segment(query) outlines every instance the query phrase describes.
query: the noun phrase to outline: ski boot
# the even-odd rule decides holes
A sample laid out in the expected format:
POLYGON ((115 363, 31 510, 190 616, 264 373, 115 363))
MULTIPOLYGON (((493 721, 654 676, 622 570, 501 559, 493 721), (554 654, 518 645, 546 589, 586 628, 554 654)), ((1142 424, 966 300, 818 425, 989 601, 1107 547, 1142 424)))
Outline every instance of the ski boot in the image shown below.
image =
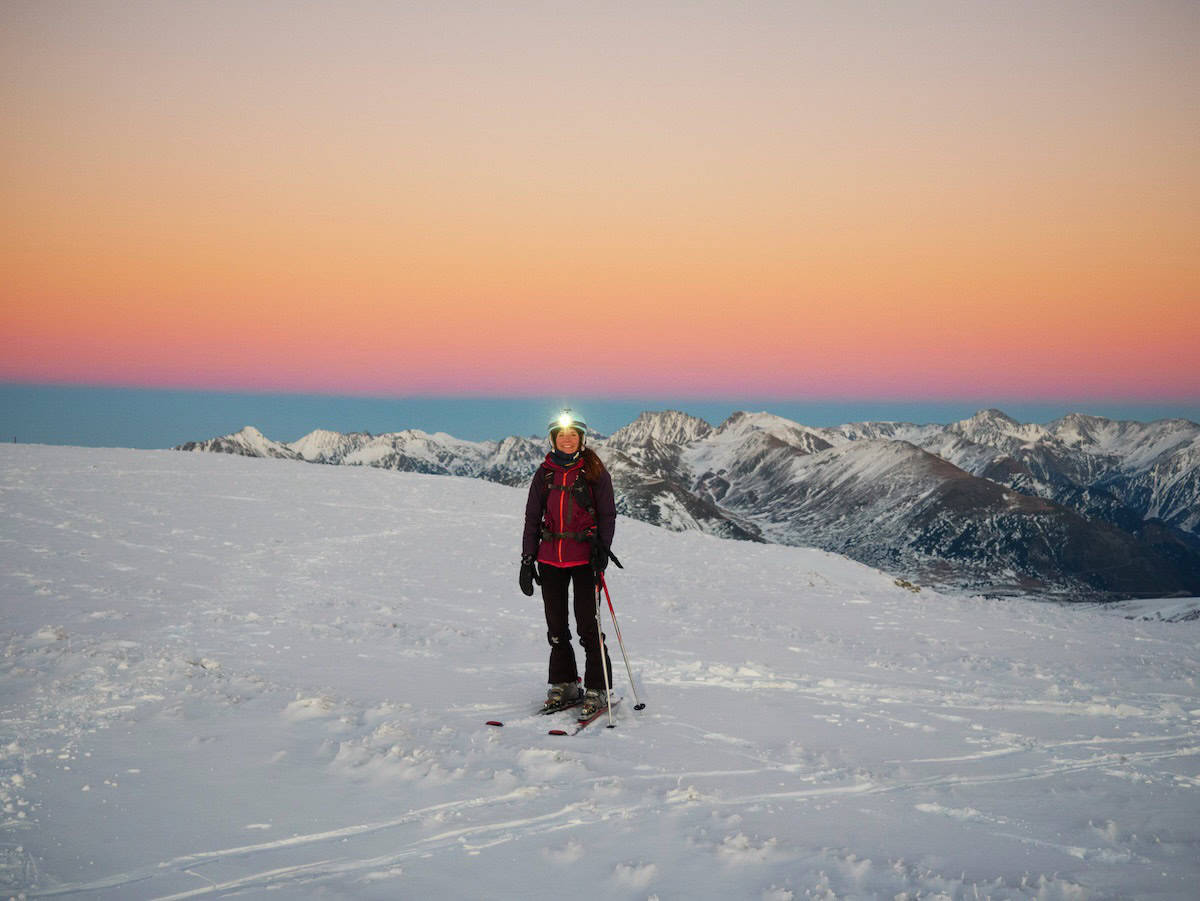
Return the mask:
POLYGON ((569 708, 577 705, 581 698, 580 688, 577 682, 551 683, 541 712, 546 714, 569 708))
POLYGON ((581 719, 589 718, 608 707, 608 699, 605 691, 601 689, 589 689, 584 693, 583 702, 580 714, 581 719))

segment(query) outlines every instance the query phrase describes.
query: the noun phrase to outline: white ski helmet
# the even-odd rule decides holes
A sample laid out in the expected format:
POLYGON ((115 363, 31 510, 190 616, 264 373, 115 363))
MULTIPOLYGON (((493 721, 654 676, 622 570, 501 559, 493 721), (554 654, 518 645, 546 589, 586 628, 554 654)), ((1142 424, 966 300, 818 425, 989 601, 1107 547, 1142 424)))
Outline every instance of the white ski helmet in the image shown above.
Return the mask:
POLYGON ((551 446, 553 447, 556 435, 560 430, 568 428, 577 432, 580 438, 580 446, 582 450, 586 440, 587 426, 585 422, 577 418, 570 409, 564 409, 557 417, 548 424, 548 435, 551 446))

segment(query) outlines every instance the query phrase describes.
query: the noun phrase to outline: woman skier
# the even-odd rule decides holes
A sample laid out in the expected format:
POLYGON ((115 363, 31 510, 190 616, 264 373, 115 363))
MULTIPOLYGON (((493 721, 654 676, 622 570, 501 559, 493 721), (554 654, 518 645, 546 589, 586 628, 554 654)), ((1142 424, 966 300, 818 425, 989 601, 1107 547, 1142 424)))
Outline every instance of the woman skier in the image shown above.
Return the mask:
POLYGON ((590 716, 608 705, 606 685, 611 679, 611 662, 602 646, 597 603, 598 582, 608 562, 617 514, 611 477, 596 453, 586 446, 586 425, 567 410, 547 427, 551 449, 533 477, 526 506, 519 584, 526 596, 533 596, 533 581, 540 581, 550 646, 549 677, 550 689, 543 709, 551 711, 575 705, 580 700, 579 677, 570 635, 568 589, 572 584, 576 628, 586 655, 582 716, 590 716))

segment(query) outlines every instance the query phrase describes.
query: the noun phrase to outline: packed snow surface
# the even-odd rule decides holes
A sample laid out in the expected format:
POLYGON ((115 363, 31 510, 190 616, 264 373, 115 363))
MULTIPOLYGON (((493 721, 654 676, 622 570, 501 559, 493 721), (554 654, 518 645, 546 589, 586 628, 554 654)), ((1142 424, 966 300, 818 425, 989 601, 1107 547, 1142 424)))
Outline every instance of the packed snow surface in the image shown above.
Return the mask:
POLYGON ((515 588, 524 490, 468 479, 217 455, 3 445, 0 449, 0 811, 0 893, 118 899, 212 896, 398 898, 1193 898, 1200 879, 1200 623, 1133 620, 1102 610, 948 596, 907 588, 877 571, 825 552, 677 534, 622 518, 614 548, 627 568, 611 571, 610 588, 645 711, 635 712, 620 652, 614 647, 615 689, 626 698, 610 731, 601 720, 573 738, 546 735, 556 721, 531 714, 543 693, 547 647, 540 603, 515 588))

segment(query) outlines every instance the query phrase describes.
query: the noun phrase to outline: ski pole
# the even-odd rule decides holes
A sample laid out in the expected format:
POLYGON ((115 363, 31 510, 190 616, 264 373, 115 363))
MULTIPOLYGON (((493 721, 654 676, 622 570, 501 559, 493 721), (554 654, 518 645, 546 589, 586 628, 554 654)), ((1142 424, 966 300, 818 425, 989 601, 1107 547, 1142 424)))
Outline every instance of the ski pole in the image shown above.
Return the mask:
POLYGON ((600 594, 600 587, 599 583, 596 587, 596 608, 595 612, 597 633, 599 637, 602 670, 604 674, 608 723, 608 728, 614 728, 612 709, 612 698, 610 674, 608 667, 608 657, 605 639, 602 629, 600 594))
MULTIPOLYGON (((634 696, 635 703, 634 710, 641 710, 645 708, 645 703, 641 702, 637 694, 633 676, 628 657, 625 650, 618 622, 604 575, 600 572, 600 582, 607 600, 614 627, 627 671, 632 692, 634 696)), ((596 596, 599 602, 599 590, 596 596)))

